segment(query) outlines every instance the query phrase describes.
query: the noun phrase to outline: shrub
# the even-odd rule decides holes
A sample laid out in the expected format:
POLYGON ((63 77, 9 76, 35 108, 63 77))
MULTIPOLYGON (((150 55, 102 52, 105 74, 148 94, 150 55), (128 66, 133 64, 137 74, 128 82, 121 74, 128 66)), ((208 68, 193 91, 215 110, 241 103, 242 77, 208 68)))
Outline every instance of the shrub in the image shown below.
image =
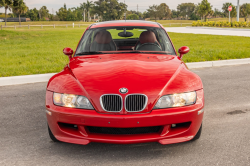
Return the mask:
POLYGON ((202 22, 202 26, 208 26, 208 22, 202 22))
POLYGON ((216 26, 215 25, 215 22, 213 21, 209 21, 208 23, 207 21, 207 26, 212 27, 216 26))
POLYGON ((131 14, 127 16, 127 20, 139 20, 139 16, 136 14, 131 14))
POLYGON ((247 27, 247 25, 248 27, 247 22, 242 22, 242 27, 247 27))
POLYGON ((221 26, 221 22, 216 22, 215 25, 216 27, 220 27, 221 26))
POLYGON ((201 26, 216 27, 250 27, 250 21, 249 23, 245 22, 239 22, 235 21, 230 23, 231 22, 225 21, 217 21, 219 22, 211 21, 206 22, 198 21, 194 21, 192 24, 192 26, 201 26))
POLYGON ((198 26, 203 26, 203 22, 202 21, 198 21, 198 26))
POLYGON ((240 27, 239 22, 235 21, 233 22, 232 23, 232 27, 239 27, 239 25, 240 27))
POLYGON ((198 24, 197 20, 196 22, 195 20, 192 24, 192 26, 197 26, 198 24))

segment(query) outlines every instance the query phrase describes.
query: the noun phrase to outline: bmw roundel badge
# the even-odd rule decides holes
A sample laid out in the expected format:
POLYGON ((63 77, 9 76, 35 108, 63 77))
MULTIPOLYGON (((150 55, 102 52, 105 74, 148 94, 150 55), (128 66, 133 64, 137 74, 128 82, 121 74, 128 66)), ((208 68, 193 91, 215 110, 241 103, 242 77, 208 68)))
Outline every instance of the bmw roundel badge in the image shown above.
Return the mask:
POLYGON ((128 89, 126 88, 123 88, 119 89, 119 92, 123 94, 124 94, 128 93, 128 89))

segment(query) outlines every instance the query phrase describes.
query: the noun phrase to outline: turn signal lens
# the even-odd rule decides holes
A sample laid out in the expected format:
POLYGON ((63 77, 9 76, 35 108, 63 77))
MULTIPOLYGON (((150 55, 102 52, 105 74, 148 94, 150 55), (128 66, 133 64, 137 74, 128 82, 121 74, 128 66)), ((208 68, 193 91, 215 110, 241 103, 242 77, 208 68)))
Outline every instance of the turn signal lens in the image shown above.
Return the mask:
POLYGON ((59 104, 59 105, 62 104, 62 94, 58 93, 54 93, 53 95, 53 99, 54 103, 59 104))

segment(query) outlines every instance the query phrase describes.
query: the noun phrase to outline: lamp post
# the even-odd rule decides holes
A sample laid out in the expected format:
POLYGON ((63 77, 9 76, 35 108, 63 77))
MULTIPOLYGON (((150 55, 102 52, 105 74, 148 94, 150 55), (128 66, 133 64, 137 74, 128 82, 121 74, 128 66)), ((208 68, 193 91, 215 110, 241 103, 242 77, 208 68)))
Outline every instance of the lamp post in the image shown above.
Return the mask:
POLYGON ((240 14, 239 10, 240 10, 239 0, 237 0, 237 20, 239 23, 239 12, 240 14))

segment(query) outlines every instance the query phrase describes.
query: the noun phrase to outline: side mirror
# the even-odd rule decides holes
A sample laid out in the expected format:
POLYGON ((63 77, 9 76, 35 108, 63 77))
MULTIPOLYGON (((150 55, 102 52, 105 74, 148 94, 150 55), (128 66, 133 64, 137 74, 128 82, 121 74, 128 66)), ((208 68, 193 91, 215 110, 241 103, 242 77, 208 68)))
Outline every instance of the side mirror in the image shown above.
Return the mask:
POLYGON ((69 60, 73 59, 72 58, 73 52, 74 51, 70 48, 67 47, 63 49, 63 53, 69 57, 69 60))
POLYGON ((179 58, 180 57, 181 60, 183 56, 183 55, 188 53, 190 51, 189 47, 185 46, 184 46, 180 48, 179 47, 178 53, 180 54, 179 58))

